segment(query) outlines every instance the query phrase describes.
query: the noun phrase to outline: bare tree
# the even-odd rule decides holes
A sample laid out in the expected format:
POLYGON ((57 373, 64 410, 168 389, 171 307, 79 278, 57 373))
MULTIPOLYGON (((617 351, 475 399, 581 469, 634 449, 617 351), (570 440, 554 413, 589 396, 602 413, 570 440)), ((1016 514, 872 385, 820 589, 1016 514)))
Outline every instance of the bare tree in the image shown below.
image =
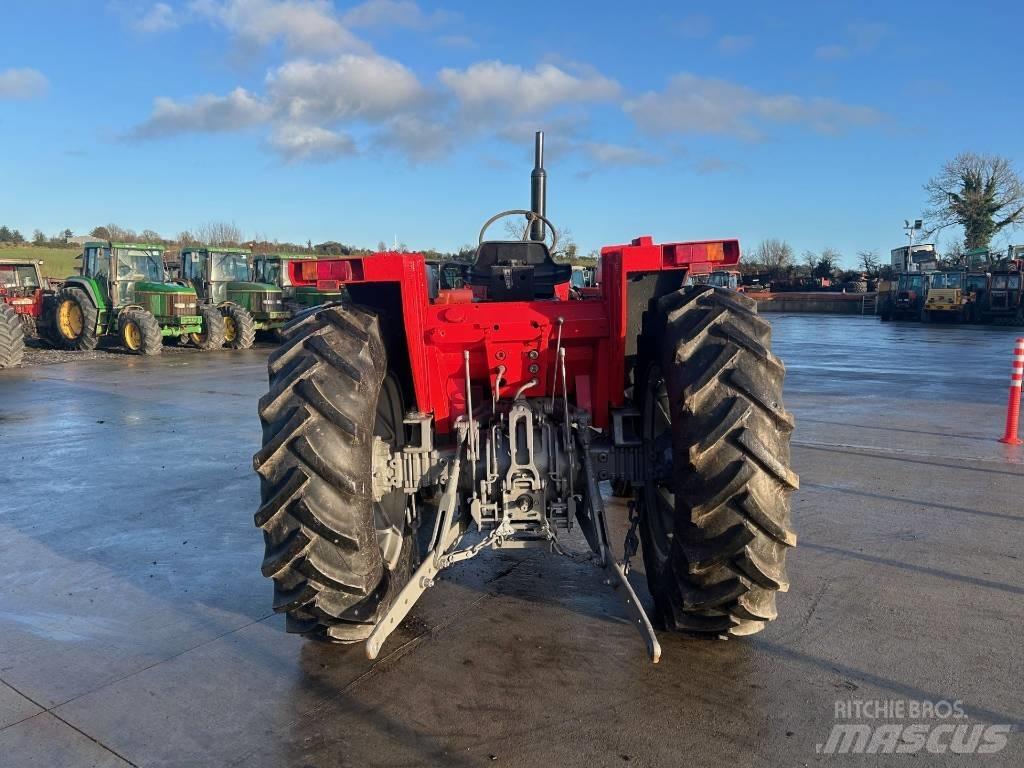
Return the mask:
POLYGON ((772 278, 781 276, 788 272, 792 266, 794 256, 792 247, 786 241, 776 238, 769 238, 761 241, 755 250, 752 259, 758 270, 769 273, 772 278))
POLYGON ((952 267, 963 266, 967 264, 967 259, 966 250, 963 243, 958 240, 954 240, 943 246, 939 260, 942 266, 947 267, 952 267))
POLYGON ((858 262, 863 272, 867 274, 870 278, 877 276, 881 264, 879 255, 876 249, 864 250, 858 252, 858 262))
POLYGON ((243 240, 243 235, 240 229, 234 222, 218 221, 211 221, 198 226, 193 233, 198 240, 206 245, 227 246, 236 246, 243 240))
POLYGON ((508 216, 503 221, 503 227, 507 238, 511 240, 522 240, 529 225, 529 221, 525 216, 519 217, 508 216))
POLYGON ((148 243, 158 243, 162 242, 162 238, 156 231, 149 229, 145 229, 139 234, 142 240, 148 243))
POLYGON ((1014 168, 1011 160, 1002 156, 962 153, 944 165, 940 172, 925 185, 930 207, 925 214, 929 226, 925 233, 929 236, 947 227, 958 225, 964 228, 964 244, 967 249, 987 247, 992 237, 1004 228, 1017 226, 1024 221, 1024 184, 1014 168))

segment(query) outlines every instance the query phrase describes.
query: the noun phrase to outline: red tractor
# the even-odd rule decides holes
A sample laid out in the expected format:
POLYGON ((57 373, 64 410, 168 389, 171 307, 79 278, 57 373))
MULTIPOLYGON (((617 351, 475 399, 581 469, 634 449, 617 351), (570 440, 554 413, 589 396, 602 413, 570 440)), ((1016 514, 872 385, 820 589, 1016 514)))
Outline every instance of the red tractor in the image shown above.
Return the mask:
POLYGON ((258 402, 264 440, 253 465, 261 477, 262 503, 254 517, 265 536, 264 575, 274 580, 274 609, 286 614, 288 631, 343 642, 365 641, 371 659, 441 571, 488 548, 542 547, 564 555, 565 534, 578 526, 657 661, 661 651, 653 628, 626 575, 640 545, 657 621, 664 629, 717 636, 750 635, 776 617, 776 593, 788 589, 784 554, 797 540, 790 523, 789 497, 799 481, 788 465, 793 420, 781 403, 784 367, 770 350, 770 326, 757 314, 755 302, 733 291, 709 285, 683 286, 688 271, 733 267, 740 258, 737 240, 655 244, 649 236, 601 249, 601 286, 593 294, 570 291, 571 267, 552 260, 557 233, 546 217, 542 134, 538 133, 531 210, 506 211, 485 223, 464 287, 428 292, 427 269, 422 255, 390 253, 316 261, 316 275, 291 264, 294 284, 344 283, 348 299, 301 313, 283 329, 283 344, 269 357, 269 392, 258 402), (613 556, 601 482, 627 483, 633 493, 623 559, 613 556), (487 226, 507 215, 527 217, 522 241, 485 240, 487 226))
POLYGON ((44 298, 48 292, 45 282, 41 276, 37 262, 23 259, 0 259, 0 368, 14 367, 20 364, 24 351, 24 339, 36 336, 37 323, 43 312, 44 298))

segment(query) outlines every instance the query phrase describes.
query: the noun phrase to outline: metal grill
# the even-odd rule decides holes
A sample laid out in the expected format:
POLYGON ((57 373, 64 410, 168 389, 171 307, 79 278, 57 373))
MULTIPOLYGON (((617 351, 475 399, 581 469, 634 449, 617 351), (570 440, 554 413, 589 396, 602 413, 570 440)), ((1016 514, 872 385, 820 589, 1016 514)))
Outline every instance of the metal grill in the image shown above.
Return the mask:
POLYGON ((154 315, 168 317, 193 316, 197 314, 197 301, 195 296, 191 294, 169 294, 150 292, 139 292, 138 297, 141 304, 149 309, 154 315))

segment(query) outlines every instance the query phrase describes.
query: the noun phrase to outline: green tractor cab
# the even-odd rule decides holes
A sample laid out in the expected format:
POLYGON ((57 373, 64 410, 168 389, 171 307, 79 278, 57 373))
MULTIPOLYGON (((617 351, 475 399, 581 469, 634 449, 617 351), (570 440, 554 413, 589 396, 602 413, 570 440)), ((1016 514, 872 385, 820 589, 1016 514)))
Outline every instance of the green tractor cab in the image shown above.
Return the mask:
POLYGON ((254 275, 254 260, 250 249, 207 246, 183 247, 180 256, 180 275, 185 284, 194 287, 202 304, 216 307, 223 317, 225 326, 225 344, 234 349, 245 349, 253 346, 256 331, 273 331, 286 324, 293 314, 284 304, 282 290, 275 284, 265 281, 254 275))
POLYGON ((161 353, 163 337, 176 337, 192 342, 201 349, 216 348, 210 341, 224 331, 219 316, 198 305, 196 292, 192 288, 166 281, 163 264, 163 246, 150 244, 92 241, 84 244, 79 273, 66 279, 61 290, 51 297, 44 309, 43 324, 49 338, 68 349, 93 350, 102 336, 118 335, 129 353, 155 355, 161 353))
POLYGON ((282 291, 285 306, 293 313, 307 308, 343 300, 344 294, 344 286, 335 286, 311 285, 295 286, 289 278, 287 265, 291 262, 296 261, 310 262, 315 272, 315 260, 322 257, 310 254, 279 253, 281 254, 260 254, 255 257, 255 268, 256 280, 276 286, 282 291))

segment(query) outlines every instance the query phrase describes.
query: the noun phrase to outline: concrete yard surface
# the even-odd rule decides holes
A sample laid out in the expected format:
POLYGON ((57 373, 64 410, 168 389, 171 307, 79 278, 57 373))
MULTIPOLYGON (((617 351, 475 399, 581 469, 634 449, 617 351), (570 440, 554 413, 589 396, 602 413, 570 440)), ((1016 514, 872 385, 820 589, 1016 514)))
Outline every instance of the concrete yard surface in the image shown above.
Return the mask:
MULTIPOLYGON (((266 388, 266 350, 126 359, 122 356, 0 372, 0 767, 25 766, 587 766, 1024 765, 1021 628, 1024 624, 1024 450, 1000 445, 1014 329, 879 323, 876 318, 772 315, 776 351, 788 365, 786 404, 798 420, 791 453, 802 482, 792 501, 799 546, 789 554, 790 592, 779 599, 780 618, 759 635, 726 643, 661 634, 662 663, 652 666, 620 603, 586 555, 582 537, 570 539, 574 560, 537 551, 489 552, 445 572, 372 663, 360 646, 326 646, 289 635, 271 608, 271 583, 260 574, 263 540, 252 519, 260 494, 250 460, 261 439, 255 404, 266 388), (883 718, 844 719, 850 705, 900 701, 956 704, 963 716, 921 716, 898 723, 1011 726, 1005 745, 993 754, 960 754, 922 750, 909 754, 830 754, 827 744, 836 724, 894 722, 883 718)), ((621 549, 626 507, 615 501, 613 541, 621 549)), ((642 563, 631 578, 646 601, 642 563)))

